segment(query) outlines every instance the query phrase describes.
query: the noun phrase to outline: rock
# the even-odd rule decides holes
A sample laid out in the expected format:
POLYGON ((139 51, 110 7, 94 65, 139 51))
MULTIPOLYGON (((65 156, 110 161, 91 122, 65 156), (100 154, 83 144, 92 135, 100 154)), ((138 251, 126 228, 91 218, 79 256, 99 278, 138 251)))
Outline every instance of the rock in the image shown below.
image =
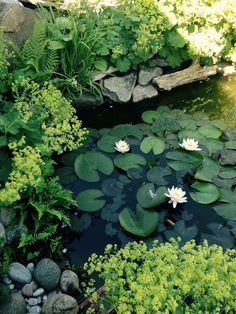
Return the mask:
POLYGON ((0 207, 0 223, 2 223, 5 227, 9 225, 10 225, 10 223, 14 220, 15 216, 15 215, 14 211, 9 208, 4 207, 0 207))
POLYGON ((39 286, 38 285, 36 281, 32 281, 31 283, 32 285, 33 291, 37 290, 39 286))
POLYGON ((27 297, 31 297, 33 294, 33 288, 31 283, 29 284, 24 285, 24 287, 22 289, 22 294, 27 297))
POLYGON ((136 103, 145 99, 149 99, 157 96, 158 94, 157 90, 151 85, 144 86, 138 85, 134 88, 133 93, 133 102, 136 103))
POLYGON ((160 58, 156 58, 155 61, 156 65, 160 67, 166 67, 170 65, 165 61, 165 60, 160 58))
POLYGON ((29 270, 23 265, 17 262, 14 262, 10 264, 9 269, 8 276, 13 280, 20 283, 24 284, 28 283, 32 280, 32 276, 29 270))
POLYGON ((78 293, 79 287, 79 279, 77 275, 77 274, 72 271, 68 270, 64 270, 61 276, 60 283, 61 290, 65 293, 70 294, 68 295, 73 295, 77 293, 78 293))
POLYGON ((41 313, 42 312, 42 308, 41 307, 37 305, 37 306, 30 307, 28 310, 29 313, 41 313))
POLYGON ((126 103, 131 99, 132 94, 137 78, 136 74, 132 73, 131 74, 121 77, 113 77, 103 80, 102 84, 101 86, 103 95, 115 102, 126 103))
POLYGON ((4 30, 4 36, 12 40, 17 46, 21 47, 27 38, 28 39, 32 34, 34 29, 34 25, 37 20, 39 20, 39 15, 34 12, 34 10, 29 9, 22 6, 22 4, 18 1, 10 0, 12 1, 0 0, 0 25, 4 30))
POLYGON ((7 242, 8 244, 12 244, 14 242, 19 240, 23 234, 27 234, 28 232, 28 228, 24 225, 15 225, 14 227, 10 229, 8 227, 6 234, 7 238, 7 242))
POLYGON ((23 296, 19 293, 12 293, 12 294, 9 300, 2 304, 0 304, 0 313, 3 314, 25 314, 26 312, 26 304, 23 296))
POLYGON ((9 285, 13 282, 12 281, 8 276, 5 276, 2 280, 3 283, 7 285, 9 285))
POLYGON ((138 81, 140 85, 145 86, 149 84, 152 80, 154 78, 162 75, 163 73, 163 72, 162 68, 158 67, 153 67, 142 66, 140 72, 139 71, 138 81))
POLYGON ((28 303, 29 306, 34 306, 38 304, 38 302, 37 298, 29 298, 28 303))
POLYGON ((72 297, 68 295, 64 294, 58 294, 54 296, 47 299, 43 306, 42 311, 43 314, 77 314, 79 309, 76 300, 72 297))
POLYGON ((46 258, 45 258, 40 261, 39 261, 35 267, 34 273, 34 277, 39 284, 41 286, 45 289, 50 291, 55 289, 57 286, 59 282, 61 273, 60 269, 56 263, 50 259, 46 258))
POLYGON ((44 293, 44 289, 42 288, 40 288, 38 289, 33 292, 33 296, 35 297, 39 297, 40 296, 44 293))
POLYGON ((32 272, 34 271, 34 263, 30 263, 26 266, 29 271, 32 272))
POLYGON ((1 222, 0 225, 0 249, 3 247, 6 242, 6 233, 5 228, 1 222))

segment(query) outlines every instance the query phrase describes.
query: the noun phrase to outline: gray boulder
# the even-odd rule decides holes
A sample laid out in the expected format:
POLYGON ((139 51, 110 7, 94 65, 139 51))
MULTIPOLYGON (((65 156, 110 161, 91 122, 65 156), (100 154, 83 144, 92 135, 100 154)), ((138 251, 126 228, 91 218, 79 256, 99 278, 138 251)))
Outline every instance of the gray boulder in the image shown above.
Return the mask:
POLYGON ((50 291, 55 289, 59 283, 61 272, 60 268, 59 267, 55 262, 50 259, 46 258, 45 258, 40 261, 36 265, 33 273, 34 277, 39 284, 39 285, 45 289, 50 291))
POLYGON ((149 84, 152 80, 153 78, 161 76, 163 73, 163 72, 162 68, 158 67, 152 67, 142 66, 140 72, 139 71, 138 81, 140 85, 145 86, 149 84))
POLYGON ((74 295, 74 294, 78 293, 79 289, 79 279, 77 275, 77 274, 72 271, 68 270, 64 270, 61 276, 60 283, 61 290, 66 293, 70 295, 74 295))
POLYGON ((11 296, 5 303, 1 304, 0 305, 0 313, 3 314, 24 314, 27 312, 26 305, 24 298, 20 293, 13 293, 11 296))
POLYGON ((45 314, 77 314, 79 309, 78 306, 77 301, 72 297, 68 295, 64 294, 58 294, 56 295, 48 298, 44 304, 42 309, 42 313, 45 314))
POLYGON ((151 85, 144 86, 138 85, 134 88, 133 93, 133 102, 136 103, 146 99, 150 99, 157 96, 158 95, 158 91, 151 85))
POLYGON ((14 262, 10 264, 9 269, 8 276, 13 280, 19 283, 26 284, 30 282, 31 282, 32 278, 31 272, 23 265, 17 262, 14 262))
POLYGON ((0 223, 2 223, 5 227, 9 225, 10 225, 10 223, 14 220, 15 216, 15 215, 14 211, 9 208, 4 207, 0 207, 0 223))
POLYGON ((137 78, 136 74, 132 73, 122 77, 113 77, 106 79, 103 81, 101 86, 103 95, 115 102, 126 103, 131 99, 132 94, 137 78))
POLYGON ((23 234, 27 234, 28 232, 28 228, 24 225, 16 225, 12 228, 7 228, 6 237, 7 235, 7 242, 8 244, 12 244, 14 242, 19 240, 23 234))
POLYGON ((1 248, 6 242, 6 233, 5 228, 1 222, 0 225, 0 250, 1 248))
POLYGON ((19 1, 13 0, 0 0, 0 27, 4 28, 4 33, 5 37, 13 41, 17 45, 21 47, 27 38, 28 39, 32 35, 34 28, 35 22, 39 19, 39 15, 33 10, 24 7, 19 1))

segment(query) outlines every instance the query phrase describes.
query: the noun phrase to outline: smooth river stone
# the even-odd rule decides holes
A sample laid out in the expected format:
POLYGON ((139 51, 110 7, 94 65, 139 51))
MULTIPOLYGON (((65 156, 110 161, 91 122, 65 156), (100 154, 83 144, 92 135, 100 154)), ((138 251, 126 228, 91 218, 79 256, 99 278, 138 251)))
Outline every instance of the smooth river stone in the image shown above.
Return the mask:
POLYGON ((17 262, 14 262, 10 264, 8 275, 11 279, 22 284, 26 284, 32 281, 32 275, 30 271, 23 265, 17 262))

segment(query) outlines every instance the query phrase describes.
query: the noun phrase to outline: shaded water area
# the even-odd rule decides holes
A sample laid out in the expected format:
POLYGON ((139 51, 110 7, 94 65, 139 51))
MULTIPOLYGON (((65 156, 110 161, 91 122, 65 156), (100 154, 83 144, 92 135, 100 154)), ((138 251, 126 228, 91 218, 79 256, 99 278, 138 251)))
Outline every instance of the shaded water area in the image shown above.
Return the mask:
POLYGON ((112 127, 118 124, 127 123, 131 123, 133 124, 142 122, 141 115, 145 110, 155 110, 157 106, 164 105, 170 106, 173 108, 183 109, 191 113, 200 111, 208 114, 213 119, 217 119, 224 120, 229 126, 234 127, 236 126, 236 76, 224 76, 218 77, 216 76, 205 81, 202 81, 176 88, 168 92, 160 92, 159 96, 155 99, 141 102, 136 104, 132 103, 126 104, 106 104, 102 106, 94 108, 83 108, 79 110, 79 118, 83 121, 85 126, 91 127, 99 129, 105 127, 112 127))
MULTIPOLYGON (((236 127, 236 77, 215 77, 209 80, 177 88, 170 92, 162 92, 157 99, 135 104, 107 104, 100 107, 81 109, 78 114, 85 126, 98 129, 108 127, 113 127, 118 124, 127 123, 136 124, 142 122, 141 115, 144 111, 154 110, 160 105, 165 105, 181 109, 191 113, 198 111, 208 113, 211 118, 223 120, 230 126, 236 127)), ((69 256, 74 265, 81 266, 93 252, 101 254, 108 243, 117 243, 120 247, 131 241, 141 239, 131 235, 123 230, 118 223, 117 214, 115 205, 122 207, 125 198, 125 206, 133 207, 136 202, 136 193, 142 182, 144 174, 136 173, 131 174, 138 180, 130 180, 116 169, 110 178, 103 178, 103 191, 107 190, 106 199, 107 206, 102 209, 105 219, 101 219, 100 211, 90 214, 86 214, 83 223, 88 226, 82 232, 71 232, 65 240, 69 256), (109 185, 113 186, 113 182, 118 182, 121 187, 119 191, 114 188, 109 189, 109 185)), ((198 204, 189 199, 188 205, 183 204, 180 211, 173 211, 170 205, 166 204, 164 210, 168 213, 166 219, 150 237, 144 240, 150 244, 155 239, 166 241, 173 236, 180 236, 184 242, 194 238, 199 242, 206 239, 211 243, 216 243, 226 248, 236 247, 236 223, 227 221, 217 215, 211 206, 198 204)), ((100 183, 88 183, 78 180, 66 186, 77 196, 80 191, 87 189, 99 189, 100 183)), ((165 178, 168 186, 179 184, 182 173, 177 173, 175 177, 165 178)), ((75 226, 81 224, 78 219, 82 216, 73 216, 75 226)), ((165 162, 160 156, 159 165, 165 167, 165 162)), ((186 182, 184 188, 187 192, 189 187, 186 182)), ((150 156, 150 161, 155 157, 150 156)))

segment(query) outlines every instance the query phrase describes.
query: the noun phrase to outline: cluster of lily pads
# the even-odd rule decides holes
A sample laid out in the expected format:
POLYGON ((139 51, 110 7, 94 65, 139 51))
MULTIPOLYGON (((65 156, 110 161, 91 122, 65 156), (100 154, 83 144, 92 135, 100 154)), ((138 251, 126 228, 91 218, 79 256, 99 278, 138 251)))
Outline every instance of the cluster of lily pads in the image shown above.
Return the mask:
POLYGON ((213 212, 219 219, 215 224, 209 220, 209 229, 213 230, 214 237, 221 236, 222 240, 227 237, 227 247, 233 247, 236 230, 236 194, 234 191, 236 179, 236 129, 229 129, 223 121, 216 120, 210 121, 204 113, 195 113, 191 115, 177 109, 173 110, 168 107, 162 106, 155 111, 151 110, 142 113, 142 123, 136 125, 124 124, 98 130, 91 129, 84 147, 63 156, 61 161, 63 165, 58 171, 62 184, 69 187, 74 191, 80 213, 83 213, 81 222, 88 226, 91 221, 91 216, 98 214, 106 223, 106 232, 112 235, 120 233, 118 222, 123 229, 134 236, 145 237, 165 231, 166 238, 173 236, 170 228, 183 238, 188 232, 189 238, 197 237, 197 226, 189 227, 188 223, 194 215, 192 208, 195 208, 194 213, 207 211, 209 206, 213 212))

